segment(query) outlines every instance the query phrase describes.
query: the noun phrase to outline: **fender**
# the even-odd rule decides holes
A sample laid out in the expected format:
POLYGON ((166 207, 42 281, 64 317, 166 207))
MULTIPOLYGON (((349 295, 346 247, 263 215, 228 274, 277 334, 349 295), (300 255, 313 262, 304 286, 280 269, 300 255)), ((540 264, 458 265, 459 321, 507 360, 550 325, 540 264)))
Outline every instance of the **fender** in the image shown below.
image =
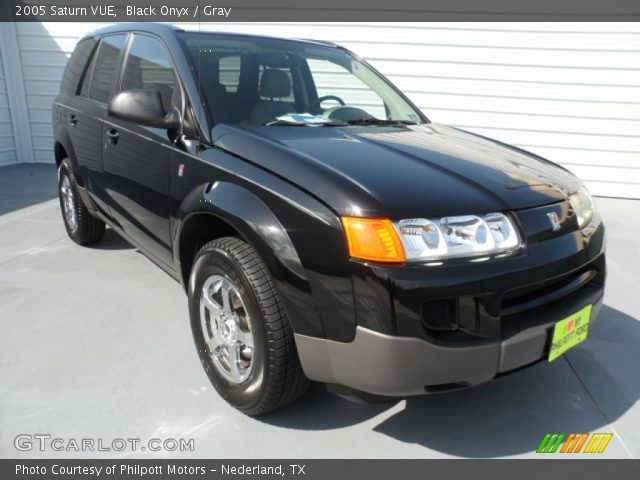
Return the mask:
POLYGON ((76 155, 74 147, 67 130, 63 125, 58 125, 54 133, 55 143, 61 144, 66 153, 72 168, 75 178, 79 185, 84 187, 84 183, 83 180, 79 174, 79 170, 76 158, 76 155))
POLYGON ((86 207, 92 212, 98 211, 98 208, 86 189, 83 178, 79 173, 79 169, 74 148, 66 128, 59 126, 56 130, 54 136, 56 140, 55 144, 60 144, 64 149, 71 168, 74 179, 78 185, 78 191, 86 207))
POLYGON ((234 183, 221 181, 199 185, 185 197, 178 211, 178 223, 173 244, 173 251, 176 272, 181 272, 182 285, 187 289, 190 282, 184 275, 185 269, 180 257, 180 246, 185 225, 196 215, 208 214, 231 225, 243 238, 255 248, 269 269, 288 311, 293 330, 309 332, 313 336, 325 337, 324 329, 314 307, 311 289, 305 270, 289 236, 279 220, 266 204, 253 193, 234 183))
POLYGON ((87 190, 82 177, 79 173, 79 169, 76 158, 75 151, 68 135, 66 129, 59 127, 56 132, 56 143, 62 145, 67 155, 74 179, 78 185, 78 192, 88 210, 94 213, 100 211, 93 199, 87 190))

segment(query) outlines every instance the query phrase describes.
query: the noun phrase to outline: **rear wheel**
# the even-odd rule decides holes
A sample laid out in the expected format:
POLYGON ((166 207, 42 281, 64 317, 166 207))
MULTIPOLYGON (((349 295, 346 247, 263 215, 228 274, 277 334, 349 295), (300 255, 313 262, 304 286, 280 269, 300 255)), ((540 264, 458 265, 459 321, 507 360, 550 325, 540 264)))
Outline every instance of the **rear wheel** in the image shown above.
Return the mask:
POLYGON ((99 219, 91 215, 80 197, 77 184, 72 172, 68 159, 64 159, 59 168, 59 177, 58 190, 63 220, 69 237, 75 242, 81 245, 86 245, 98 242, 103 238, 105 231, 105 223, 99 219))
POLYGON ((308 385, 299 362, 291 328, 283 305, 269 272, 255 250, 245 242, 235 237, 224 237, 208 243, 198 253, 194 262, 189 288, 189 306, 193 336, 202 365, 216 390, 231 405, 249 415, 259 415, 291 403, 304 393, 308 385))

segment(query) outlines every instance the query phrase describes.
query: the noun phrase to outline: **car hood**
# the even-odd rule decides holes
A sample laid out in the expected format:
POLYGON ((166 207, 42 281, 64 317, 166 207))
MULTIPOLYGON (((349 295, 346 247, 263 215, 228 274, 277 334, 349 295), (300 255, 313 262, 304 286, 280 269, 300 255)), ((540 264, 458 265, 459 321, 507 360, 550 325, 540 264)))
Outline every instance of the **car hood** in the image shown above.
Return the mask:
POLYGON ((363 127, 333 127, 255 126, 235 127, 220 125, 213 130, 214 144, 266 169, 311 193, 342 215, 382 216, 396 218, 483 213, 521 209, 553 203, 564 199, 581 185, 575 176, 563 168, 532 154, 505 144, 447 126, 431 123, 406 128, 373 126, 363 127))

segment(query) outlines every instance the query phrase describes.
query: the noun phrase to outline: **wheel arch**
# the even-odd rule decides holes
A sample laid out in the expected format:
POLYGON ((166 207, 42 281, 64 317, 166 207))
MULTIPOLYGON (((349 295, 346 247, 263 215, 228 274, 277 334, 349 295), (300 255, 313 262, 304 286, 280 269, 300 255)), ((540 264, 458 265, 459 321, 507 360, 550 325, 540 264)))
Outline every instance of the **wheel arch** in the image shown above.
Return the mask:
POLYGON ((56 141, 54 147, 54 157, 56 165, 59 168, 62 162, 65 158, 68 158, 68 154, 65 147, 61 143, 56 141))
POLYGON ((194 260, 197 253, 203 245, 212 240, 226 236, 238 236, 244 238, 230 223, 214 213, 209 211, 198 211, 187 215, 181 223, 179 232, 177 249, 174 248, 177 270, 183 287, 187 289, 192 266, 194 260))
POLYGON ((59 168, 62 162, 66 157, 69 161, 75 178, 78 184, 84 187, 84 182, 79 173, 79 169, 73 144, 67 132, 63 129, 58 129, 54 138, 54 159, 57 167, 59 168))
POLYGON ((200 185, 185 197, 179 209, 173 244, 173 253, 175 261, 175 269, 185 290, 189 289, 192 265, 198 250, 208 241, 225 236, 238 236, 255 248, 267 267, 281 293, 295 330, 295 319, 309 314, 300 312, 298 302, 289 302, 290 297, 300 299, 300 292, 309 294, 311 290, 302 264, 285 228, 272 210, 256 195, 240 185, 229 182, 217 182, 200 185))
POLYGON ((179 217, 174 245, 174 256, 179 264, 177 269, 183 276, 183 283, 186 287, 188 278, 185 274, 191 266, 189 262, 189 253, 193 245, 199 245, 218 237, 228 235, 241 237, 258 251, 270 268, 275 263, 279 263, 297 276, 306 279, 303 267, 295 249, 285 229, 275 214, 258 196, 237 184, 229 182, 216 182, 198 186, 185 198, 179 210, 179 217))

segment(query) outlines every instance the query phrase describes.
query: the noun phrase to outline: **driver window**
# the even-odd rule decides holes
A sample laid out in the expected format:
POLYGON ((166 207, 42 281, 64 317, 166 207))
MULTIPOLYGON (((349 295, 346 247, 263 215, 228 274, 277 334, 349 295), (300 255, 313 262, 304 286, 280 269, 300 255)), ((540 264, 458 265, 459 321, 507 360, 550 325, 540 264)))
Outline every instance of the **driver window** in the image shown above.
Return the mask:
MULTIPOLYGON (((369 87, 343 67, 327 60, 309 58, 307 60, 316 88, 318 98, 329 95, 340 97, 348 106, 362 109, 378 119, 387 119, 384 103, 380 97, 369 87)), ((329 99, 322 102, 321 106, 324 110, 340 105, 336 100, 329 99)))
POLYGON ((168 52, 160 41, 147 35, 135 35, 128 54, 123 75, 121 90, 140 89, 148 89, 160 91, 164 108, 169 109, 176 84, 176 78, 168 52))

